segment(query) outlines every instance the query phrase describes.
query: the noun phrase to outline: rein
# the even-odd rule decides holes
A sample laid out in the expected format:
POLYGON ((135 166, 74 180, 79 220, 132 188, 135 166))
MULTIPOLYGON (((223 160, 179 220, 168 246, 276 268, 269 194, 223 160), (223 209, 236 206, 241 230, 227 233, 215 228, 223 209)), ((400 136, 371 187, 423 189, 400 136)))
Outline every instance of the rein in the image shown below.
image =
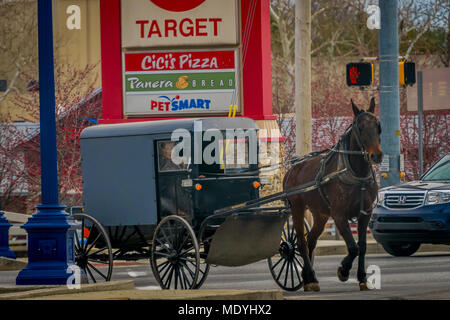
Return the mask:
MULTIPOLYGON (((273 168, 271 170, 277 170, 281 165, 286 166, 287 165, 294 166, 306 160, 320 155, 326 153, 352 155, 359 155, 363 156, 368 164, 370 163, 367 152, 363 146, 360 140, 360 132, 356 122, 357 119, 355 118, 352 124, 347 128, 345 132, 340 138, 337 144, 330 148, 311 152, 303 156, 294 155, 291 159, 263 166, 260 166, 254 170, 250 171, 245 171, 246 175, 247 174, 259 173, 261 169, 273 168), (356 128, 355 135, 358 146, 360 150, 359 151, 342 149, 340 147, 346 135, 350 135, 352 130, 352 129, 356 128)), ((214 175, 219 176, 232 175, 234 174, 214 173, 208 173, 208 175, 214 175)), ((237 173, 234 175, 239 175, 242 173, 237 173)))
MULTIPOLYGON (((335 177, 339 178, 342 183, 349 185, 359 185, 361 190, 360 203, 360 214, 367 215, 371 215, 364 208, 364 194, 366 190, 366 184, 376 183, 375 173, 370 161, 369 155, 361 141, 360 137, 361 133, 358 126, 358 117, 367 111, 362 110, 360 114, 355 117, 351 125, 347 128, 345 132, 340 138, 338 143, 331 148, 312 152, 301 157, 295 156, 289 160, 259 167, 255 170, 244 172, 248 175, 255 174, 259 174, 261 169, 270 168, 277 169, 282 165, 288 164, 294 166, 306 160, 327 153, 321 160, 320 166, 314 180, 315 186, 324 202, 325 202, 330 210, 331 207, 328 198, 323 189, 326 166, 336 153, 339 157, 337 170, 331 173, 335 179, 335 177), (351 167, 348 158, 349 155, 363 156, 366 163, 369 166, 370 174, 365 177, 358 177, 351 167), (359 150, 348 150, 349 146, 345 144, 348 138, 348 145, 353 132, 359 150), (343 166, 341 169, 340 164, 343 166)), ((208 175, 219 176, 228 176, 231 174, 219 173, 208 173, 208 175)), ((235 173, 236 177, 242 173, 235 173)), ((288 171, 287 180, 291 171, 288 171)), ((326 182, 329 182, 329 178, 326 182)))

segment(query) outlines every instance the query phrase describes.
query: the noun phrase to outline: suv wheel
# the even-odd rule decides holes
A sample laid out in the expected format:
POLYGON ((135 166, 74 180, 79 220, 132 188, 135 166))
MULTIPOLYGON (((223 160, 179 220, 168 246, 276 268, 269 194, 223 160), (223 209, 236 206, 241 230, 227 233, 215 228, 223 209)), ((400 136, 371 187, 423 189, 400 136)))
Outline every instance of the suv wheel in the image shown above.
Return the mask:
POLYGON ((386 252, 387 252, 392 255, 397 257, 400 256, 410 256, 416 252, 419 248, 421 244, 419 243, 397 243, 387 242, 385 243, 381 243, 386 252))

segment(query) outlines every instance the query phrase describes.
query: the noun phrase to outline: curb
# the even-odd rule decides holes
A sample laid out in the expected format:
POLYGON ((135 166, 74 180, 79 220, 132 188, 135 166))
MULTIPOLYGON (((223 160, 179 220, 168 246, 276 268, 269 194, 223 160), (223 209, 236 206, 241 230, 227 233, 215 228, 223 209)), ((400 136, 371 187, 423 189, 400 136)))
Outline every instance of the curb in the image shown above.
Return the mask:
MULTIPOLYGON (((319 240, 317 245, 314 251, 314 256, 341 255, 347 255, 347 248, 344 241, 342 240, 335 241, 331 244, 325 243, 319 240)), ((386 253, 380 244, 379 244, 374 241, 367 241, 366 254, 375 254, 386 253)))
POLYGON ((40 300, 284 300, 283 292, 280 290, 139 290, 135 289, 133 290, 124 290, 77 293, 66 294, 25 298, 23 299, 40 300))
MULTIPOLYGON (((343 255, 347 254, 347 249, 344 241, 339 240, 335 241, 329 241, 319 240, 314 252, 315 256, 338 255, 343 255)), ((423 253, 432 252, 450 252, 450 245, 445 245, 422 244, 417 252, 423 253)), ((379 243, 374 240, 368 240, 367 243, 367 249, 366 254, 388 254, 379 243)))
POLYGON ((122 281, 114 281, 95 284, 82 284, 80 289, 69 289, 66 285, 50 286, 34 286, 22 287, 0 288, 0 293, 5 292, 0 295, 0 300, 6 300, 29 299, 33 298, 53 296, 73 294, 75 290, 79 293, 90 293, 121 290, 130 290, 134 289, 134 280, 124 280, 122 281))
POLYGON ((7 271, 22 270, 27 264, 27 262, 20 260, 3 257, 0 257, 0 271, 7 271))

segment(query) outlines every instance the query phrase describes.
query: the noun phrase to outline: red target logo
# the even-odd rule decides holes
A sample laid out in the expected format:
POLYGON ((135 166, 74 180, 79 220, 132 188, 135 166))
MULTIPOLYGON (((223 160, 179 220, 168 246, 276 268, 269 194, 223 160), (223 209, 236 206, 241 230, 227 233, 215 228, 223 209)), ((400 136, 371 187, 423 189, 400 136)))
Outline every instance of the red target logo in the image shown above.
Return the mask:
POLYGON ((202 4, 206 0, 169 0, 171 1, 165 0, 150 0, 152 3, 161 8, 169 11, 176 12, 180 12, 192 10, 202 4))

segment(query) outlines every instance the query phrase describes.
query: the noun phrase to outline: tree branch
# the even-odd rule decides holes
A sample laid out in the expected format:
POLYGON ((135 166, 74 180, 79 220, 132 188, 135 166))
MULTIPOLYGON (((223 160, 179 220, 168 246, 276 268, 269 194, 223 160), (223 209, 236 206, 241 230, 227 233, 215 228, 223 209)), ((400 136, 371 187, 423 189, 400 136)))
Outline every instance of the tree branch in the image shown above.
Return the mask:
POLYGON ((12 90, 18 92, 18 89, 14 86, 17 79, 20 73, 19 70, 17 70, 12 79, 7 89, 4 94, 0 96, 0 103, 4 101, 12 90))
POLYGON ((408 59, 414 46, 420 38, 424 35, 426 31, 428 31, 431 21, 431 19, 430 19, 423 28, 416 36, 414 40, 412 41, 407 50, 405 55, 405 59, 408 59))

